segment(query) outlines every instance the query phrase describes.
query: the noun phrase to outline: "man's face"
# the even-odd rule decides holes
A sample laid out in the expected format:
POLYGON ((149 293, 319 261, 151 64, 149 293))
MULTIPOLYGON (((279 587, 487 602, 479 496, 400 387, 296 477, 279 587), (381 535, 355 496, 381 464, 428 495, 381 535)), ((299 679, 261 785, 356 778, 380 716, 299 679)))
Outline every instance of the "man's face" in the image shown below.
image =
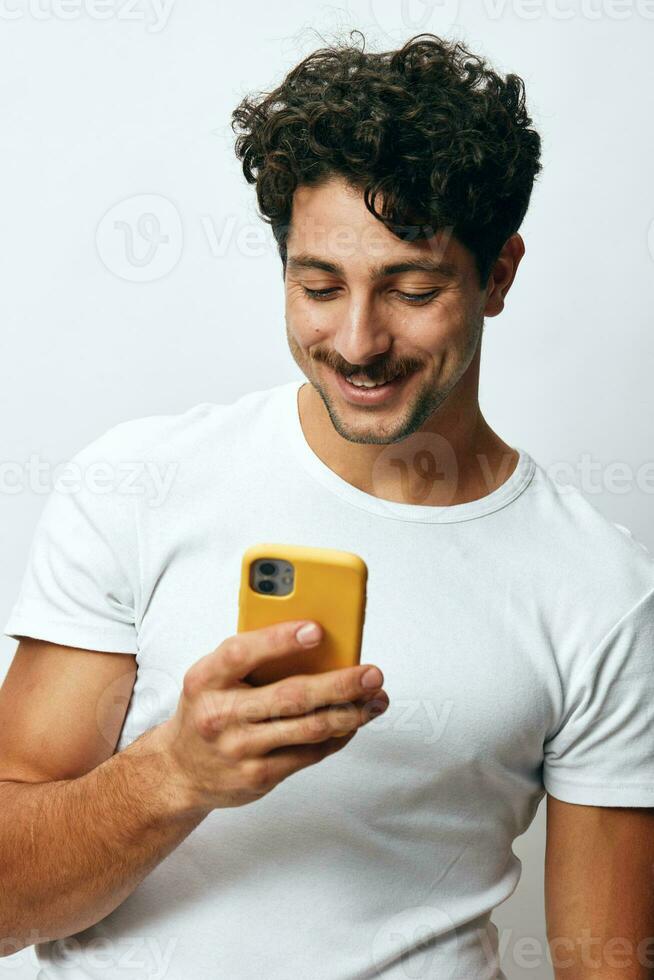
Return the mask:
POLYGON ((352 443, 395 443, 421 428, 439 407, 468 369, 479 347, 486 295, 479 287, 472 254, 445 230, 428 239, 400 240, 366 210, 362 195, 339 178, 319 187, 301 186, 295 191, 285 276, 285 307, 287 338, 296 363, 320 395, 337 432, 352 443), (356 380, 384 381, 400 372, 397 380, 378 389, 355 387, 346 377, 353 374, 356 380), (381 267, 418 262, 432 264, 441 268, 385 269, 381 267))

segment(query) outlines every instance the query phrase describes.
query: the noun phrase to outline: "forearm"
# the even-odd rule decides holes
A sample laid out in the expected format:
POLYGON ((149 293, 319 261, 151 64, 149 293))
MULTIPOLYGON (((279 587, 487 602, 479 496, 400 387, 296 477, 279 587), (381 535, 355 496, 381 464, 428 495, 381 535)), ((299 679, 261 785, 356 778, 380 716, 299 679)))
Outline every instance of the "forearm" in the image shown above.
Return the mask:
POLYGON ((121 904, 147 875, 202 821, 209 811, 194 809, 181 797, 159 745, 157 727, 145 733, 126 748, 80 778, 41 783, 0 782, 0 927, 3 956, 35 942, 66 937, 95 924, 121 904))

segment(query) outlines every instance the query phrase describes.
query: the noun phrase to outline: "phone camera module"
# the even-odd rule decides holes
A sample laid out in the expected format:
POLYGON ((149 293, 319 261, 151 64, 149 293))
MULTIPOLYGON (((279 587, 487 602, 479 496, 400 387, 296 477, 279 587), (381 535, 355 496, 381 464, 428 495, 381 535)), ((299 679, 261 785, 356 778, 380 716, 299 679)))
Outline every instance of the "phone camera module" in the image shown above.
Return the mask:
POLYGON ((263 557, 252 562, 250 569, 250 586, 254 591, 271 596, 284 596, 294 592, 295 570, 293 564, 281 559, 263 557))

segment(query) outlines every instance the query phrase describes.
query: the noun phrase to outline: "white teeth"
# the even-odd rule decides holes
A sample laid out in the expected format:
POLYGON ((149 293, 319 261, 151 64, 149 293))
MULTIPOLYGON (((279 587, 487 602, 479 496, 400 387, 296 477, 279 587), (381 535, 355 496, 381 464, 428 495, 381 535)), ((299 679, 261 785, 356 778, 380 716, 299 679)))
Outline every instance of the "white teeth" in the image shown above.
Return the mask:
POLYGON ((347 380, 353 385, 358 387, 373 388, 388 382, 374 382, 367 380, 353 380, 358 376, 354 375, 355 376, 349 376, 347 380))
POLYGON ((355 386, 360 387, 369 388, 373 388, 378 386, 378 384, 374 382, 358 380, 356 381, 349 377, 348 381, 355 386))

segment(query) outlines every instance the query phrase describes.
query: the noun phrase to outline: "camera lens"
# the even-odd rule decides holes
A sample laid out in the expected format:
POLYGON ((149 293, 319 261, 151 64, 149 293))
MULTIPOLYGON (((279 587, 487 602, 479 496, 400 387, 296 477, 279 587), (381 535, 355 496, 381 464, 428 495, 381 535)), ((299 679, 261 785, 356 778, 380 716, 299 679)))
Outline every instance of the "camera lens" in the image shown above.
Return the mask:
POLYGON ((276 565, 270 562, 263 562, 259 567, 261 574, 268 576, 274 575, 277 570, 276 565))
POLYGON ((259 586, 262 592, 271 593, 274 589, 274 582, 269 579, 265 579, 260 581, 259 586))

